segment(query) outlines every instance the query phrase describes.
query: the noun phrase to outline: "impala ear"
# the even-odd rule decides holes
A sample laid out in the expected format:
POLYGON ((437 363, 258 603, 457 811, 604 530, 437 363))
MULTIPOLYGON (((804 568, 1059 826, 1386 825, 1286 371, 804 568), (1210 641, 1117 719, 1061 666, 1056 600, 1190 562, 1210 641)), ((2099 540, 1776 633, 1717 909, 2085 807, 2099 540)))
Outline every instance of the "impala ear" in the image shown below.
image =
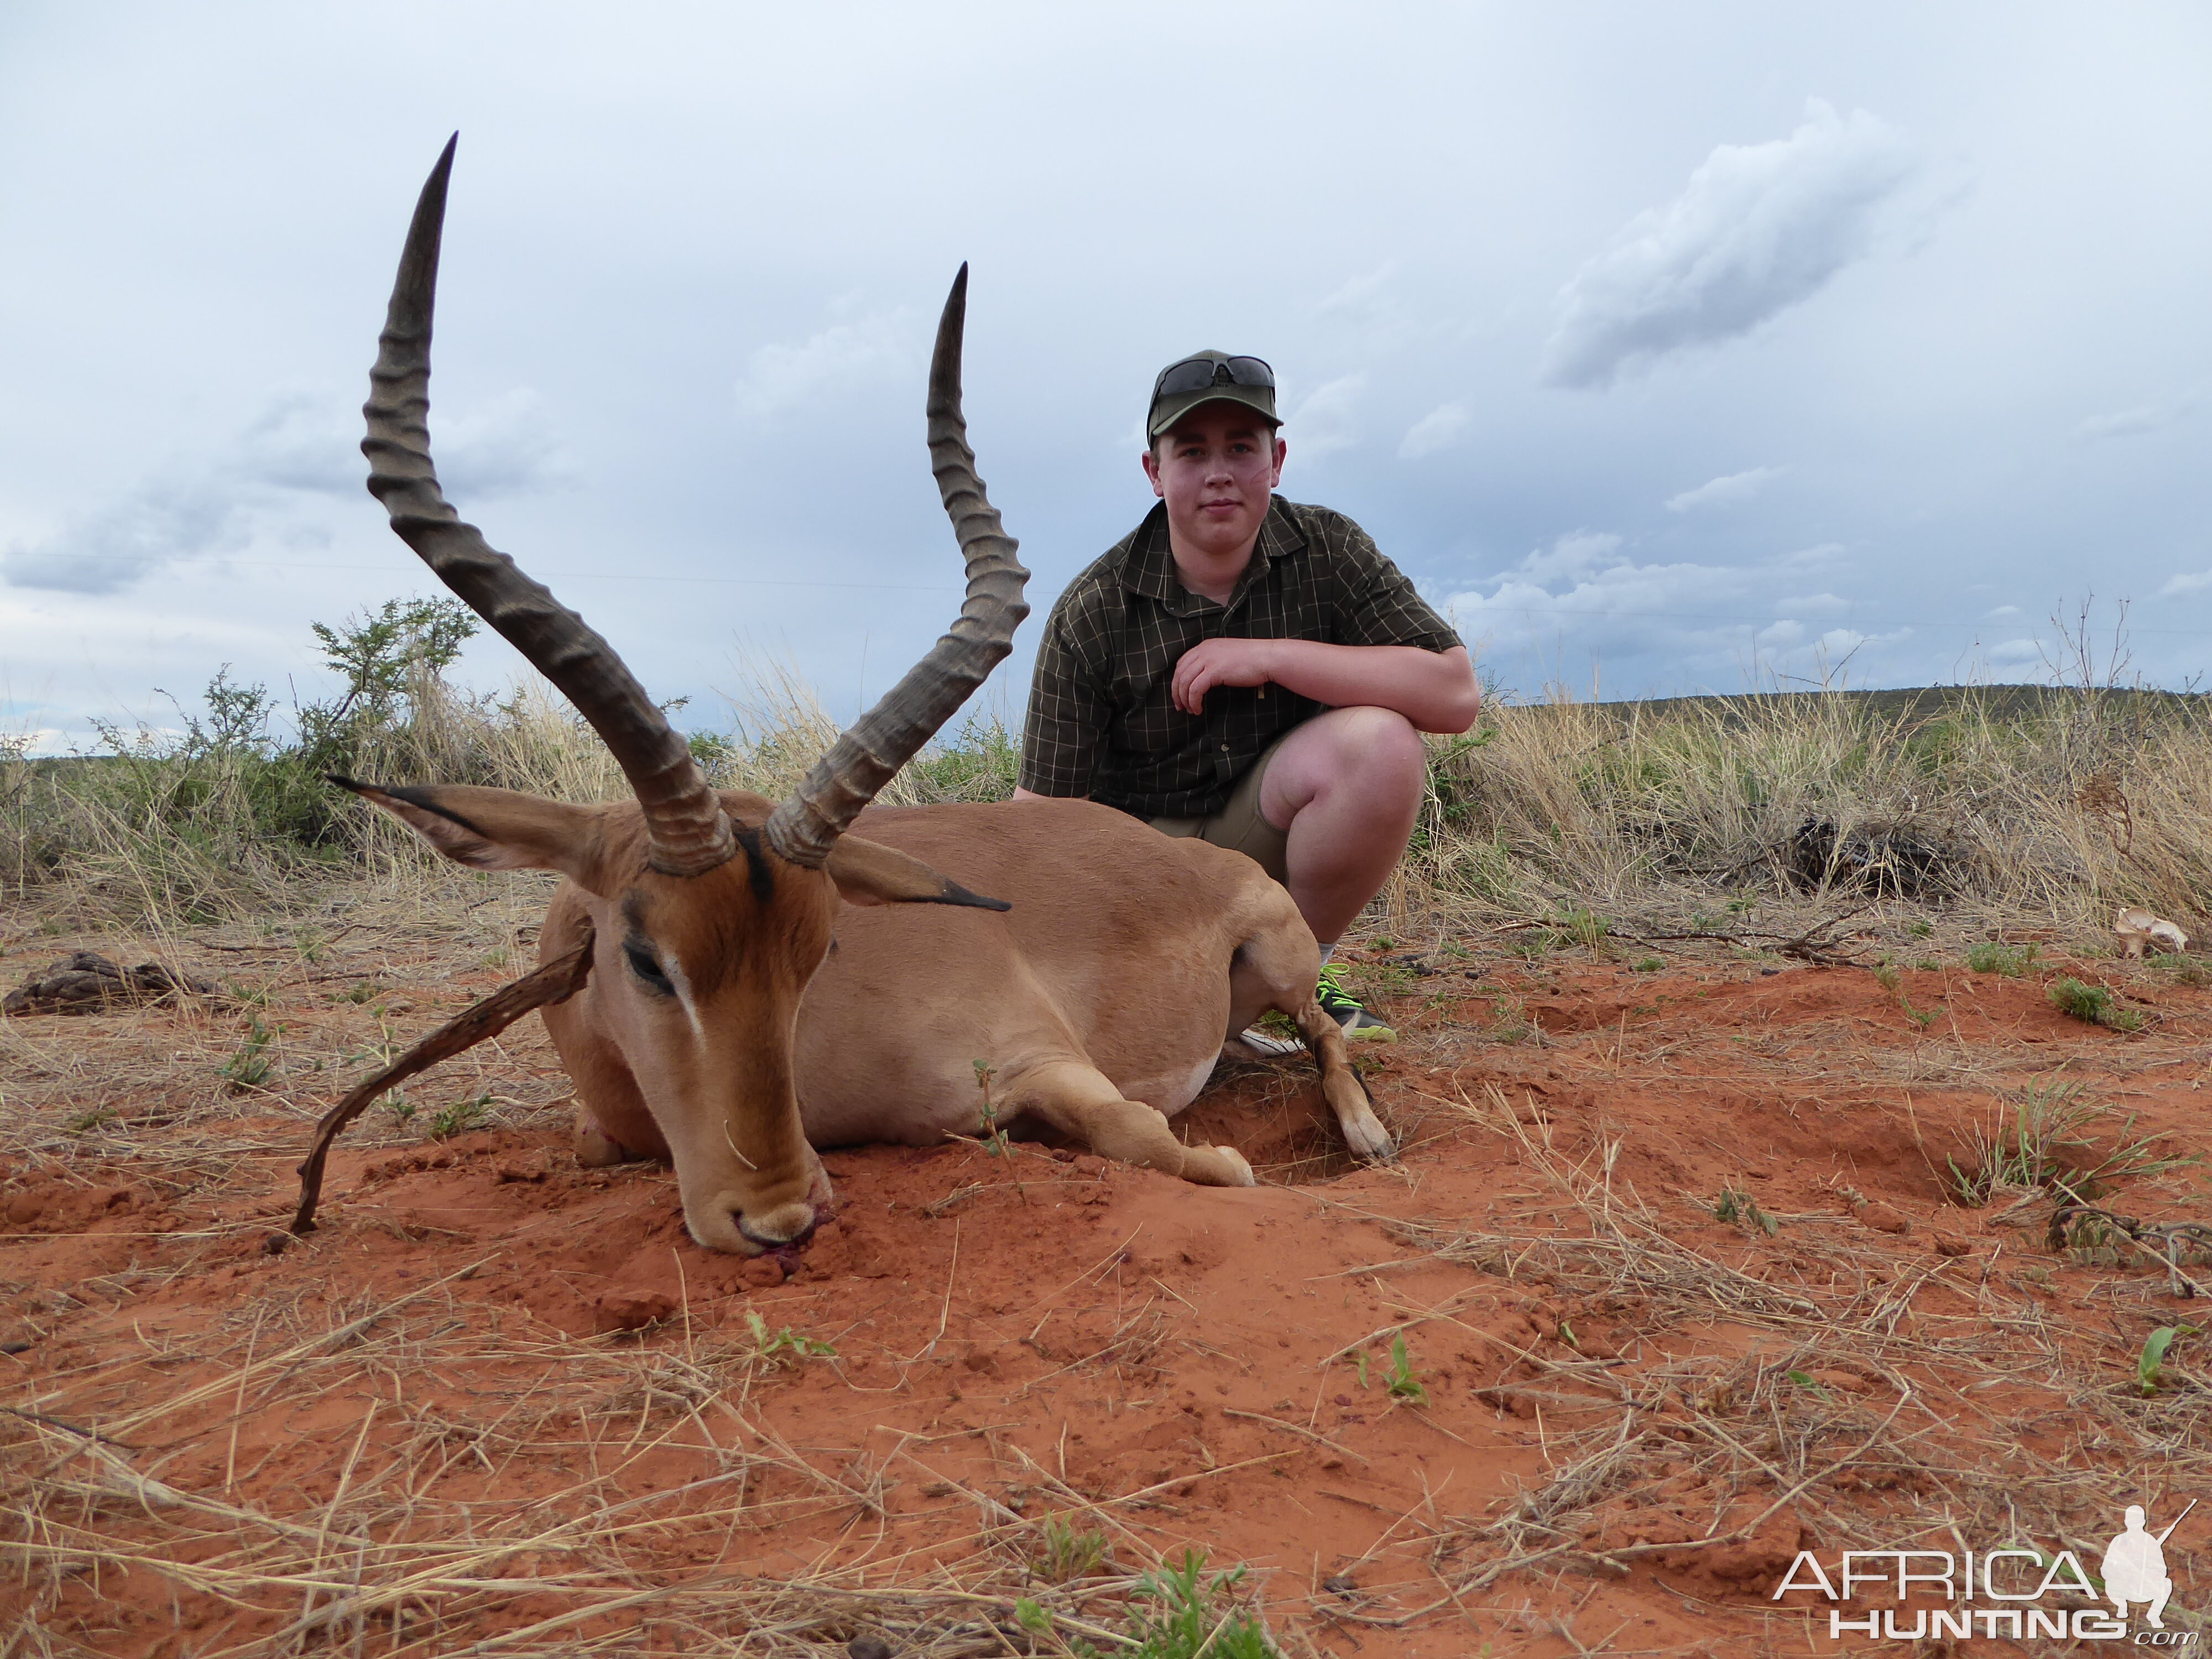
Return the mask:
POLYGON ((848 833, 838 838, 823 866, 846 901, 860 905, 916 902, 936 903, 1005 911, 1012 908, 1007 902, 980 896, 950 880, 927 863, 884 845, 848 833))
POLYGON ((471 867, 487 870, 544 869, 557 871, 590 889, 602 849, 601 812, 510 791, 472 786, 377 787, 334 775, 329 780, 401 821, 450 860, 471 867))

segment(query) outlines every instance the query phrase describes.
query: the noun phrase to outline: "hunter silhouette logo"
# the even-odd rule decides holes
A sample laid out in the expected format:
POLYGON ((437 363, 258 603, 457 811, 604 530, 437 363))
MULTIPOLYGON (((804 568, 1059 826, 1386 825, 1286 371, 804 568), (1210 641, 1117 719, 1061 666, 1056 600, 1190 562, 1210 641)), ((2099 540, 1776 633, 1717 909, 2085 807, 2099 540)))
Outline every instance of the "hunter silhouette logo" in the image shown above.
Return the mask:
POLYGON ((2163 1531, 2151 1533, 2145 1507, 2132 1504, 2124 1510, 2124 1529, 2107 1544, 2094 1580, 2074 1550, 2062 1548, 2054 1555, 2022 1545, 1951 1553, 1925 1549, 1849 1550, 1841 1555, 1834 1579, 1811 1551, 1800 1551, 1771 1595, 1778 1601, 1792 1591, 1814 1591, 1832 1604, 1863 1603, 1850 1617, 1842 1604, 1827 1608, 1831 1639, 1850 1633, 1905 1642, 1940 1638, 2020 1640, 2042 1638, 2130 1642, 2138 1646, 2194 1648, 2197 1632, 2167 1631, 2162 1616, 2173 1589, 2162 1547, 2197 1504, 2193 1498, 2163 1531), (2111 1607, 2045 1601, 2054 1594, 2109 1603, 2111 1607), (2130 1636, 2130 1608, 2141 1607, 2147 1628, 2130 1636), (1890 1607, 1863 1605, 1886 1594, 1890 1607))
POLYGON ((2112 1540, 2102 1558, 2100 1571, 2107 1598, 2112 1601, 2119 1619, 2127 1620, 2130 1602, 2146 1602, 2145 1617, 2152 1628, 2164 1629, 2162 1613, 2173 1588, 2164 1563, 2162 1545, 2197 1504, 2195 1498, 2166 1529, 2154 1536, 2146 1530, 2147 1513, 2142 1506, 2130 1505, 2124 1512, 2125 1530, 2112 1540))

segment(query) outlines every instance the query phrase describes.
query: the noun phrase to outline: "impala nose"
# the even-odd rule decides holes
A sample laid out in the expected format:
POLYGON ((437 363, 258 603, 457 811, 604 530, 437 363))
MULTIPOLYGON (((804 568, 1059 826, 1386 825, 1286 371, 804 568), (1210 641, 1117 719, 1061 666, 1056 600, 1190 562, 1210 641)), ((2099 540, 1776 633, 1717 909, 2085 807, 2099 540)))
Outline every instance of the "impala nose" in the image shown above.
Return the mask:
POLYGON ((778 1206, 758 1216, 750 1216, 740 1210, 732 1215, 741 1237, 767 1250, 804 1243, 814 1232, 817 1217, 811 1206, 803 1202, 794 1202, 778 1206))

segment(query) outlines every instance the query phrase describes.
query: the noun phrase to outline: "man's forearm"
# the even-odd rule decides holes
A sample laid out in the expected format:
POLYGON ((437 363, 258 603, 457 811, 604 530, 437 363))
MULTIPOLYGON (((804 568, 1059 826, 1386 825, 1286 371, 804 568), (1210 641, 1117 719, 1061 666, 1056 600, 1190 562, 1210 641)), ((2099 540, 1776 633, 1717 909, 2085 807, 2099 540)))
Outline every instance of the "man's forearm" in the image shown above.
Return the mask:
POLYGON ((1463 646, 1442 653, 1415 647, 1352 647, 1293 640, 1267 641, 1268 679, 1290 690, 1332 707, 1374 706, 1394 709, 1423 732, 1456 734, 1471 728, 1480 711, 1480 694, 1468 653, 1463 646))

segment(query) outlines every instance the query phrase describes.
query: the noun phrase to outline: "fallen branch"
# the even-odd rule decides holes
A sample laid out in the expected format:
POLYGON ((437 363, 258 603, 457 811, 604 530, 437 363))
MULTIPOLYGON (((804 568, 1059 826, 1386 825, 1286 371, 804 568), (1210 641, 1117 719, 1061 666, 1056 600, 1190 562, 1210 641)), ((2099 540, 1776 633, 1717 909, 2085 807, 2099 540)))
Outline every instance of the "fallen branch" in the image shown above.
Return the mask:
POLYGON ((1776 954, 1823 966, 1856 965, 1856 954, 1838 950, 1839 945, 1863 934, 1844 935, 1835 932, 1843 923, 1872 907, 1866 902, 1817 922, 1800 933, 1792 935, 1763 930, 1710 931, 1639 933, 1617 928, 1609 929, 1609 937, 1647 945, 1668 941, 1695 941, 1747 946, 1757 941, 1776 954))
POLYGON ((477 1003, 409 1049, 405 1054, 356 1087, 321 1119, 307 1159, 299 1166, 302 1195, 289 1231, 301 1237, 315 1230, 314 1212, 319 1201, 328 1153, 338 1133, 376 1098, 396 1085, 501 1032, 527 1012, 565 1000, 582 988, 589 975, 593 936, 587 926, 582 942, 571 951, 477 1003))

